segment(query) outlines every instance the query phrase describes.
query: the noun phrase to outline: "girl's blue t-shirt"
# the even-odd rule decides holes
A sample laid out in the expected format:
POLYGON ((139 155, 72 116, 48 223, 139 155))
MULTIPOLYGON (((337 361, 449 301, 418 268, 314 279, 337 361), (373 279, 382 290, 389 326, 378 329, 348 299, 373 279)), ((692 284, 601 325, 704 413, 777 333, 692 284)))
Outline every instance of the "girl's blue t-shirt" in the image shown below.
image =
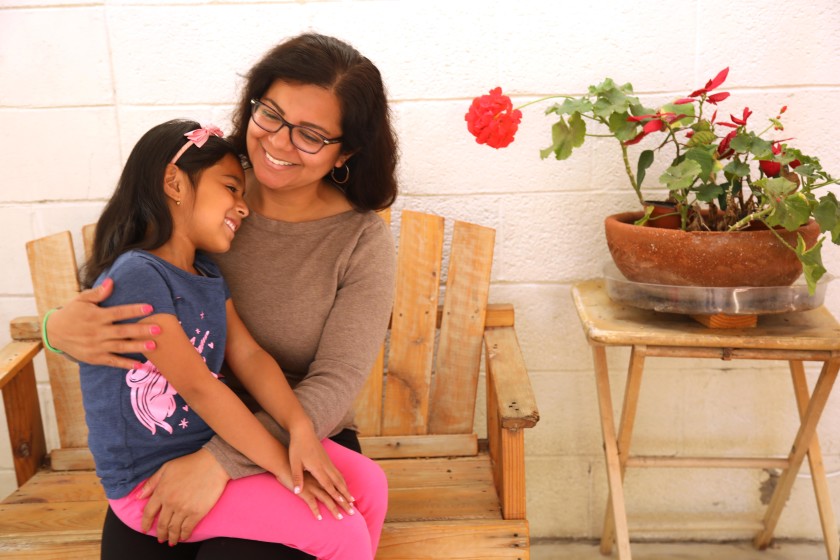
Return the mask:
MULTIPOLYGON (((82 363, 80 369, 81 389, 89 433, 88 440, 96 465, 96 469, 109 499, 122 498, 169 460, 198 450, 213 436, 212 430, 189 406, 154 365, 141 354, 128 355, 143 366, 132 370, 82 363)), ((143 302, 154 306, 153 314, 165 313, 175 315, 197 351, 217 378, 223 361, 226 338, 226 301, 230 296, 227 286, 214 262, 201 252, 196 255, 195 266, 203 275, 191 274, 145 251, 131 250, 120 256, 111 267, 97 279, 96 286, 107 277, 114 279, 114 292, 102 305, 106 307, 143 302)))

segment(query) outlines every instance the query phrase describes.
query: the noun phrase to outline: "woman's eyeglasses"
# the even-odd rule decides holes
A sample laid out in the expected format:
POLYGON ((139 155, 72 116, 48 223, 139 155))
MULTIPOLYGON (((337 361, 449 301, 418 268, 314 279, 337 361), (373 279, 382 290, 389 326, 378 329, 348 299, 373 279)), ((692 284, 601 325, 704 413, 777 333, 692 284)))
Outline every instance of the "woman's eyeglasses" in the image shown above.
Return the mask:
POLYGON ((310 128, 304 126, 294 125, 285 120, 279 113, 257 99, 251 100, 253 122, 259 127, 267 132, 274 133, 279 131, 284 127, 288 128, 292 145, 299 150, 311 154, 317 153, 325 146, 342 142, 342 137, 330 139, 310 128))

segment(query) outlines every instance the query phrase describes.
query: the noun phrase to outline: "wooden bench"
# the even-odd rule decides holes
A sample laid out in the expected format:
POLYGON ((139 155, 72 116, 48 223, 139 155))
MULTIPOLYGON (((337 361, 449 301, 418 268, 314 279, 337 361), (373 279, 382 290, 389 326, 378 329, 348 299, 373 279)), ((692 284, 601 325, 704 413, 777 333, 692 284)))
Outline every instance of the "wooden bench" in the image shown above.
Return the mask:
MULTIPOLYGON (((444 220, 438 216, 402 211, 399 241, 396 297, 389 338, 355 407, 364 452, 381 463, 390 483, 389 511, 377 559, 529 559, 529 531, 525 508, 524 428, 533 427, 539 419, 534 397, 514 329, 514 311, 511 305, 487 305, 495 230, 467 223, 454 221, 451 243, 444 243, 444 220), (474 428, 482 347, 485 352, 487 438, 480 440, 474 428), (438 305, 444 245, 450 246, 443 305, 438 305)), ((26 317, 11 322, 12 341, 0 353, 0 379, 19 488, 0 504, 0 558, 59 559, 98 557, 100 534, 106 503, 89 455, 76 363, 46 352, 60 447, 47 452, 32 362, 41 349, 38 317, 26 317)), ((38 315, 68 300, 78 289, 76 260, 69 231, 27 243, 38 315)), ((91 239, 92 227, 86 227, 86 242, 91 239)))

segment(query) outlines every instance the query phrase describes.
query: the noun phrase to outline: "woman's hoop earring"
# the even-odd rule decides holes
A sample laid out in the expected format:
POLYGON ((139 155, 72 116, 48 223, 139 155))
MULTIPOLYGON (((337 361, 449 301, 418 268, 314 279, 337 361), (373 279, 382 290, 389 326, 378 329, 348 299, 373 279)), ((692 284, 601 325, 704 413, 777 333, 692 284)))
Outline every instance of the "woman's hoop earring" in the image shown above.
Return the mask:
POLYGON ((342 166, 346 171, 343 180, 339 180, 336 176, 335 172, 337 168, 334 167, 331 172, 330 175, 333 181, 337 184, 342 185, 348 182, 350 175, 350 171, 349 167, 346 163, 342 166))

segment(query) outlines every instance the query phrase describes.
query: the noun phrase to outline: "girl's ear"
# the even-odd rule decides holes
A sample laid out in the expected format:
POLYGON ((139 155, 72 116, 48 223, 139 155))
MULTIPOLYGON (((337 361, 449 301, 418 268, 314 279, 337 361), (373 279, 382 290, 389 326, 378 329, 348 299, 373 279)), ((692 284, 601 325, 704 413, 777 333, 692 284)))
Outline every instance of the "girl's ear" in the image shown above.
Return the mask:
POLYGON ((180 179, 177 165, 169 163, 166 167, 163 182, 164 194, 179 205, 182 197, 180 185, 180 179))

